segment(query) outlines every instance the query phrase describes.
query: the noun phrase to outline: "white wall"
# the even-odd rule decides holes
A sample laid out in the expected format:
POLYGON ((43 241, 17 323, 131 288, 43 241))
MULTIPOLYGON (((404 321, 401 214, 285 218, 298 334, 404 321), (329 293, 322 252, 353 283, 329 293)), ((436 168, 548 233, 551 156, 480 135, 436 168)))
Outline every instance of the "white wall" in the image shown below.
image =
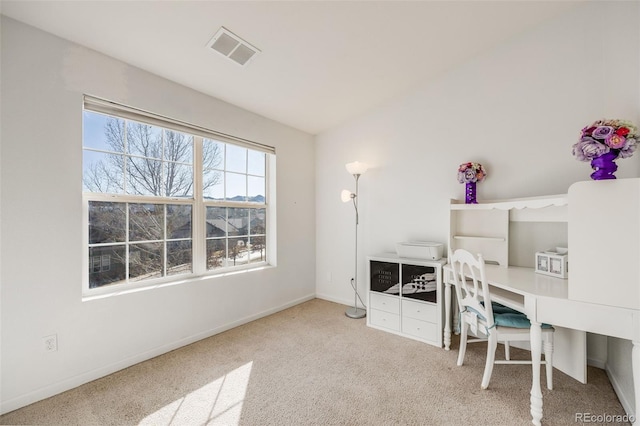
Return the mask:
POLYGON ((1 381, 2 413, 247 321, 314 297, 315 251, 315 226, 314 149, 313 136, 258 116, 69 42, 3 17, 2 22, 2 143, 1 174, 2 328, 1 381), (183 284, 85 302, 81 300, 83 240, 82 235, 82 98, 83 92, 277 147, 277 236, 278 266, 273 268, 224 277, 195 280, 183 284), (59 350, 52 354, 43 352, 41 337, 54 333, 58 335, 59 350))
MULTIPOLYGON (((339 201, 340 189, 353 187, 353 178, 345 171, 344 164, 355 159, 369 163, 375 167, 360 178, 360 255, 358 260, 361 292, 365 291, 365 256, 384 251, 393 251, 395 242, 412 239, 447 242, 450 198, 463 198, 463 186, 456 181, 457 166, 466 161, 478 161, 486 167, 489 177, 478 185, 478 200, 566 193, 573 182, 590 179, 590 165, 573 159, 571 149, 583 127, 600 118, 626 118, 640 125, 640 44, 637 2, 590 2, 582 6, 456 68, 439 79, 338 128, 318 135, 316 147, 316 242, 317 246, 316 283, 318 297, 353 304, 353 292, 348 283, 353 273, 353 209, 339 201)), ((640 177, 640 155, 639 151, 632 158, 618 161, 618 178, 640 177)), ((589 352, 590 357, 602 357, 602 347, 589 352)), ((589 339, 600 345, 603 339, 589 339)))
MULTIPOLYGON (((478 185, 478 200, 565 193, 573 182, 589 179, 590 165, 573 159, 570 149, 584 126, 599 118, 626 118, 640 123, 638 33, 636 22, 638 3, 588 3, 569 15, 555 20, 453 70, 442 78, 334 130, 318 135, 316 149, 317 235, 317 293, 323 297, 350 303, 352 293, 347 281, 353 274, 353 209, 339 200, 341 188, 353 188, 353 178, 345 171, 344 164, 355 159, 367 162, 375 167, 360 178, 361 242, 360 273, 365 270, 365 255, 383 251, 393 251, 395 241, 418 239, 446 242, 448 230, 448 203, 450 198, 463 198, 463 186, 456 181, 457 166, 464 161, 480 161, 488 170, 488 178, 478 185), (616 20, 616 26, 599 26, 597 31, 584 23, 608 20, 616 20)), ((618 177, 637 177, 640 173, 640 152, 630 159, 618 160, 618 177)))

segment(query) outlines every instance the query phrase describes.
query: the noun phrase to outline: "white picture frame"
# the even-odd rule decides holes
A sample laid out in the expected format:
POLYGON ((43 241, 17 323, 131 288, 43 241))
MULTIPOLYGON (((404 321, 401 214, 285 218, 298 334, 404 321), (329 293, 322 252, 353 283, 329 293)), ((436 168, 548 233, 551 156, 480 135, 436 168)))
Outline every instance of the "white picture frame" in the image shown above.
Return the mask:
POLYGON ((551 251, 535 252, 535 262, 534 264, 535 272, 542 274, 564 279, 568 279, 568 264, 566 252, 562 254, 551 251))

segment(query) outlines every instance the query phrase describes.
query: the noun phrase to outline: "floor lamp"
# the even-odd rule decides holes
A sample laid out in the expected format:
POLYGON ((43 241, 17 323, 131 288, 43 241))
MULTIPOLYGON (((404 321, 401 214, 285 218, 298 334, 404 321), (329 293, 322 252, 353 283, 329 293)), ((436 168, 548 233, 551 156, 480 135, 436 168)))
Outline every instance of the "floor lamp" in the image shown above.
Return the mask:
POLYGON ((354 306, 346 310, 345 315, 350 318, 358 319, 366 316, 366 312, 365 305, 359 295, 357 290, 358 282, 357 273, 358 275, 358 226, 359 222, 358 203, 358 183, 360 176, 368 170, 368 165, 357 161, 346 164, 347 171, 355 177, 355 194, 346 189, 342 191, 341 196, 342 201, 346 203, 351 200, 355 209, 355 273, 354 278, 351 279, 351 285, 354 290, 354 306), (363 307, 364 308, 358 308, 358 299, 363 307))

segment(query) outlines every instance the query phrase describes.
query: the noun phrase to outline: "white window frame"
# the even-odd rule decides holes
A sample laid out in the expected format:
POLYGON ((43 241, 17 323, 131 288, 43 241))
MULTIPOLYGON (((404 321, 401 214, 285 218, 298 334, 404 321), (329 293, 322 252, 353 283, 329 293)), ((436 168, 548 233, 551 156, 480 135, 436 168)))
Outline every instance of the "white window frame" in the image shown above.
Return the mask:
MULTIPOLYGON (((192 198, 177 197, 95 193, 83 191, 83 298, 89 299, 106 295, 120 294, 143 289, 175 284, 208 276, 222 275, 274 266, 276 261, 275 222, 275 148, 269 146, 217 132, 184 122, 91 96, 84 95, 83 110, 152 125, 165 129, 182 132, 194 136, 193 147, 193 171, 194 181, 192 198), (92 201, 131 203, 170 204, 183 204, 192 206, 192 272, 138 281, 129 281, 129 277, 125 276, 125 281, 89 289, 89 203, 92 201), (204 199, 202 186, 203 166, 203 142, 204 138, 265 153, 265 203, 210 200, 204 199), (211 270, 207 270, 206 241, 206 210, 208 206, 254 209, 265 209, 265 236, 266 256, 264 261, 234 266, 219 267, 211 270)), ((251 176, 247 169, 246 176, 251 176)), ((128 246, 131 242, 122 243, 128 246)), ((226 173, 226 163, 224 169, 226 173)))

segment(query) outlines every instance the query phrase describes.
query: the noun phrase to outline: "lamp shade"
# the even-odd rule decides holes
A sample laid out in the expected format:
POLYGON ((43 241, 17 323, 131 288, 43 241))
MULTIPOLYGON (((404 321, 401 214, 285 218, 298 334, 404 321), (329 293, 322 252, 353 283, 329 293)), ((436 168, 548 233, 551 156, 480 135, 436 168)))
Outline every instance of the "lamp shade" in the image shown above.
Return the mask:
POLYGON ((355 161, 356 162, 349 163, 345 166, 348 172, 353 175, 360 175, 364 174, 368 169, 370 167, 366 164, 361 162, 355 161))
POLYGON ((351 191, 344 189, 341 193, 341 201, 345 203, 350 201, 353 195, 351 192, 351 191))

